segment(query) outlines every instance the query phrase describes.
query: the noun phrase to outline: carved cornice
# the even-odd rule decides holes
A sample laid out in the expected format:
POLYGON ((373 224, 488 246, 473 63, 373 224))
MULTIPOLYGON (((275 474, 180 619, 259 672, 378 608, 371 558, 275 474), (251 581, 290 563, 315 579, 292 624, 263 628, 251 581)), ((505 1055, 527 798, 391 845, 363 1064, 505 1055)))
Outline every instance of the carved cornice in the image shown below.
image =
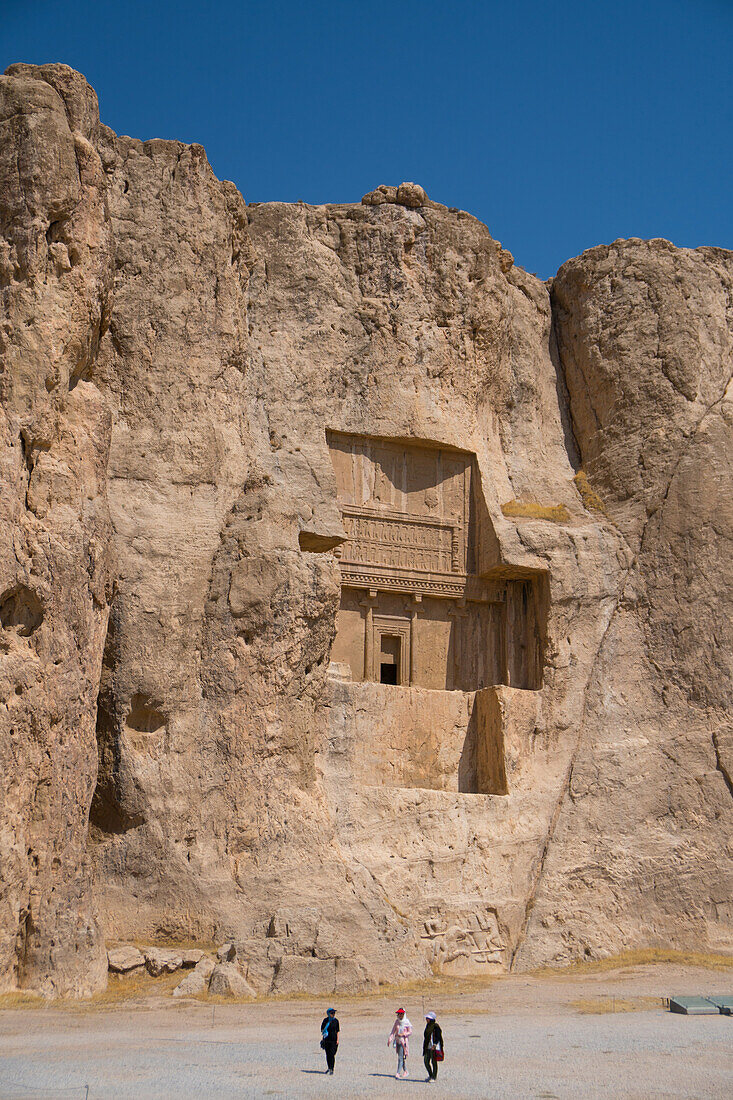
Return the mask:
POLYGON ((411 575, 403 573, 399 575, 377 569, 362 570, 349 563, 341 562, 340 567, 343 586, 349 588, 379 590, 397 593, 416 594, 457 600, 466 598, 473 601, 500 603, 504 601, 503 586, 499 584, 487 584, 472 576, 451 574, 446 575, 424 574, 411 575))
POLYGON ((342 502, 340 505, 343 515, 359 518, 365 517, 378 520, 391 520, 396 522, 428 527, 461 527, 462 523, 458 517, 449 518, 415 514, 403 512, 387 508, 375 508, 367 506, 360 507, 342 502))

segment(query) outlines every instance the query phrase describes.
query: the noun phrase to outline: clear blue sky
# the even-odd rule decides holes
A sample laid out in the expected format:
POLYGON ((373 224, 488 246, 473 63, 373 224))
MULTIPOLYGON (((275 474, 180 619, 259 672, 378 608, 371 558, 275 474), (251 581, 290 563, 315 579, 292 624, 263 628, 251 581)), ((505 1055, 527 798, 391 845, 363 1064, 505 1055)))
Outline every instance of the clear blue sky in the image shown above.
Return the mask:
POLYGON ((547 278, 566 259, 596 244, 627 236, 666 237, 685 247, 711 243, 733 249, 733 0, 387 0, 238 0, 116 0, 1 0, 0 70, 13 61, 62 61, 82 71, 99 93, 102 119, 119 133, 201 142, 218 177, 234 180, 248 201, 352 202, 382 182, 419 181, 434 199, 476 214, 527 269, 547 278))

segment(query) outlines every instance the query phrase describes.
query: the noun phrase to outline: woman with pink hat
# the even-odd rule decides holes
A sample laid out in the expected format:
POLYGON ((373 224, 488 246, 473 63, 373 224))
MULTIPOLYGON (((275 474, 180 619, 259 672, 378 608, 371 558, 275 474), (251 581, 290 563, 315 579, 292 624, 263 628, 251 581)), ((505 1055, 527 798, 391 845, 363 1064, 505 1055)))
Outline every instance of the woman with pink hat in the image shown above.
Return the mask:
POLYGON ((412 1032, 412 1026, 405 1013, 405 1009, 401 1007, 396 1010, 396 1019, 387 1041, 388 1048, 394 1040, 398 1061, 396 1077, 401 1078, 408 1076, 407 1063, 409 1051, 409 1036, 412 1032))

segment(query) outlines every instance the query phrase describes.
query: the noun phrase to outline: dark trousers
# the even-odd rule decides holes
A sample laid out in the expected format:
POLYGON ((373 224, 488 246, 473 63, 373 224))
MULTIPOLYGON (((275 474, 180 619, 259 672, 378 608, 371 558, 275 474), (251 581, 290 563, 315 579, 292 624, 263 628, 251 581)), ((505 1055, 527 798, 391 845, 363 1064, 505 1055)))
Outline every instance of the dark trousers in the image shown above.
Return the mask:
POLYGON ((438 1063, 435 1057, 435 1052, 428 1050, 424 1055, 424 1063, 427 1071, 430 1078, 434 1080, 437 1078, 438 1067, 438 1063))
POLYGON ((327 1068, 329 1071, 333 1071, 335 1064, 335 1060, 337 1049, 337 1044, 333 1043, 326 1043, 325 1048, 324 1046, 326 1056, 327 1068))

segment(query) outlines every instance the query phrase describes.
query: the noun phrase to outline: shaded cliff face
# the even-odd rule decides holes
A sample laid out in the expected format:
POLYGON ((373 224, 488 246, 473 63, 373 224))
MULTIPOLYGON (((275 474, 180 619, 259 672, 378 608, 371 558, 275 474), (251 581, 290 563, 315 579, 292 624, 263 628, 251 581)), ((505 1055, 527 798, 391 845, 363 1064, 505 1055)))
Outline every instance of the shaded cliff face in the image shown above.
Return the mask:
POLYGON ((725 849, 703 859, 716 817, 730 819, 725 652, 724 554, 728 433, 723 373, 730 342, 728 254, 631 243, 587 254, 563 268, 551 291, 519 268, 477 219, 430 202, 415 185, 381 189, 352 206, 246 205, 232 184, 216 180, 200 146, 117 137, 98 123, 93 92, 64 66, 15 67, 1 80, 11 151, 5 160, 3 290, 9 322, 3 383, 4 538, 1 720, 14 732, 2 741, 15 780, 4 808, 2 964, 5 982, 81 993, 103 980, 96 903, 108 938, 235 937, 255 989, 327 991, 439 970, 478 972, 650 941, 723 943, 725 849), (534 644, 540 671, 529 684, 500 678, 474 694, 336 682, 327 675, 342 595, 338 548, 346 536, 327 432, 343 440, 390 440, 469 456, 475 490, 475 571, 516 633, 516 650, 534 644), (673 913, 673 889, 658 902, 659 923, 638 920, 638 883, 673 882, 681 860, 687 897, 698 886, 710 900, 703 916, 673 913), (599 910, 621 836, 637 863, 619 861, 612 919, 599 910), (606 517, 575 484, 579 456, 609 508, 606 517), (369 766, 369 751, 404 753, 409 731, 409 767, 369 766), (604 867, 592 874, 587 864, 600 844, 604 867))

